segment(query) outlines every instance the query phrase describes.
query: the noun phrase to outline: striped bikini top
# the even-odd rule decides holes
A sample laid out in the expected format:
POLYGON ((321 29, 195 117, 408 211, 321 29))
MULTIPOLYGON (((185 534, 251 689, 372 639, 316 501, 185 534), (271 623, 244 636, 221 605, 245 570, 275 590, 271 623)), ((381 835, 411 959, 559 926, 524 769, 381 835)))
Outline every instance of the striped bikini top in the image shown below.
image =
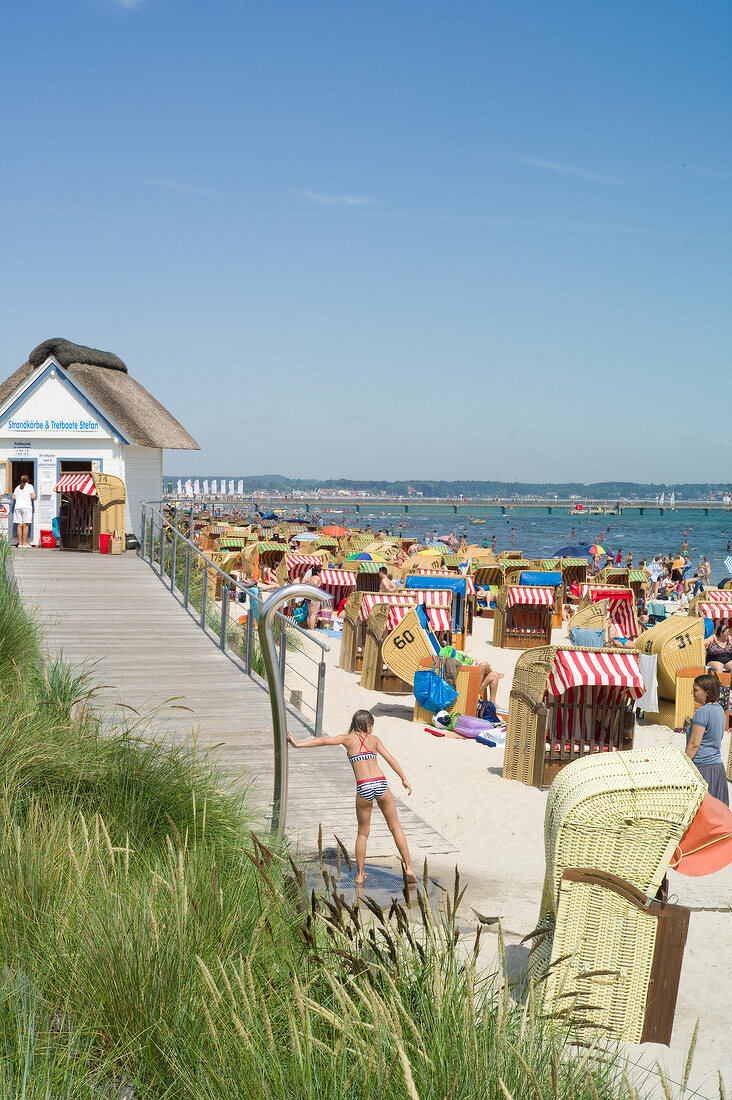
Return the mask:
POLYGON ((377 754, 372 751, 368 751, 364 743, 364 737, 359 734, 360 743, 360 749, 365 751, 360 751, 353 755, 349 755, 348 758, 351 763, 355 762, 373 759, 373 760, 377 760, 377 754))

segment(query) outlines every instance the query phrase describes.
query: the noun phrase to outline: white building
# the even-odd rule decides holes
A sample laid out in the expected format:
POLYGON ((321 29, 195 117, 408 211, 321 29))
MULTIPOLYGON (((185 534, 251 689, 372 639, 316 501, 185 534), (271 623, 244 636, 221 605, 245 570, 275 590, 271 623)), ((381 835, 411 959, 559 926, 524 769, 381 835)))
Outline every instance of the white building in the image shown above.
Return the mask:
POLYGON ((106 473, 122 479, 126 488, 125 531, 140 536, 141 501, 162 498, 162 449, 200 449, 197 443, 162 405, 128 374, 126 366, 116 355, 53 338, 36 347, 27 361, 0 386, 0 495, 12 493, 22 474, 27 474, 35 485, 36 497, 30 541, 38 543, 40 529, 50 528, 59 506, 55 488, 61 476, 73 472, 106 473))

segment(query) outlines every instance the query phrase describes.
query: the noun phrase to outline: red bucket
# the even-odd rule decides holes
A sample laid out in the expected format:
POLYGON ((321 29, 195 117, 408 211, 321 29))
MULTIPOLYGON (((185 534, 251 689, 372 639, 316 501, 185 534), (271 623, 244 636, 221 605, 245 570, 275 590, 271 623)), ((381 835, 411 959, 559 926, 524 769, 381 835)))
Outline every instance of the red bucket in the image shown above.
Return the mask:
POLYGON ((100 541, 100 552, 103 554, 107 554, 109 553, 111 538, 112 538, 111 534, 107 533, 100 533, 99 539, 100 541))

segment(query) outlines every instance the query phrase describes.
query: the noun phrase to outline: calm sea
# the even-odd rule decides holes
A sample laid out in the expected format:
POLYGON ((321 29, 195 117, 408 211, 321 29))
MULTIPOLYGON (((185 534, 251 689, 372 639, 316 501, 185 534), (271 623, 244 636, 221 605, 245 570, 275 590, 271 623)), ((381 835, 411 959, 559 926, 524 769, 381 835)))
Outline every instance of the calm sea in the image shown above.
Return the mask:
MULTIPOLYGON (((646 510, 644 516, 630 510, 619 516, 594 516, 568 515, 566 508, 548 514, 545 507, 510 509, 504 517, 495 509, 461 509, 458 515, 445 508, 418 507, 410 504, 408 514, 393 505, 382 510, 374 506, 362 506, 358 514, 352 509, 344 513, 344 523, 363 527, 369 522, 374 530, 384 527, 397 534, 417 537, 422 541, 435 530, 437 535, 464 534, 469 543, 481 543, 496 535, 496 550, 521 549, 528 558, 551 557, 561 546, 600 543, 605 549, 622 550, 623 558, 632 550, 635 565, 643 558, 649 560, 658 553, 675 554, 680 550, 686 533, 690 556, 695 568, 700 557, 706 556, 711 563, 713 584, 730 574, 723 561, 731 553, 727 549, 728 540, 732 540, 732 513, 717 512, 707 516, 696 510, 666 510, 664 515, 646 510)), ((337 516, 322 515, 324 523, 337 521, 337 516)))

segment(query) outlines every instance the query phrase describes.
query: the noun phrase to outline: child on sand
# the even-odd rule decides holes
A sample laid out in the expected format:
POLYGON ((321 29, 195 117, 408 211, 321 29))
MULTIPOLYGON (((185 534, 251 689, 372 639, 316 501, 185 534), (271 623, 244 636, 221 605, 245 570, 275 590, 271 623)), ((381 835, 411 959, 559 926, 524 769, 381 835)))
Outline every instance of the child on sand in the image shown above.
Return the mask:
POLYGON ((359 710, 353 715, 348 733, 329 737, 318 737, 297 742, 288 730, 288 743, 294 748, 299 748, 341 745, 345 747, 356 779, 356 809, 358 832, 355 848, 357 870, 356 885, 362 885, 366 879, 364 867, 373 803, 376 801, 391 832, 403 862, 407 879, 416 883, 416 876, 412 866, 406 839, 399 821, 396 805, 386 779, 380 772, 377 760, 377 754, 381 756, 400 778, 407 793, 411 795, 411 788, 398 761, 386 750, 379 738, 373 734, 374 719, 369 711, 359 710))

